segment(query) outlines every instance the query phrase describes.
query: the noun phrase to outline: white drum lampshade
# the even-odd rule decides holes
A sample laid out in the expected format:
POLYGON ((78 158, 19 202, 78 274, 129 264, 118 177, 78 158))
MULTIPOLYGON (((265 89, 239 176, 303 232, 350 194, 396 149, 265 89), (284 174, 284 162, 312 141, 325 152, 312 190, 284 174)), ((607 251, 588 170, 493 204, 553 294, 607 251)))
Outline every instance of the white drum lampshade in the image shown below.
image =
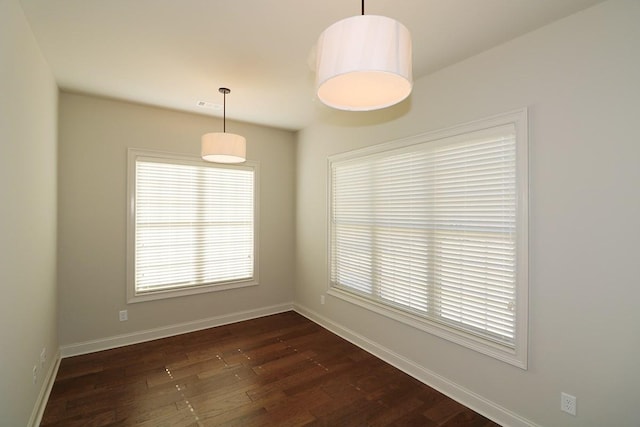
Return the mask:
POLYGON ((317 44, 316 81, 317 96, 324 104, 337 109, 355 111, 363 111, 381 109, 398 103, 408 97, 412 89, 412 62, 411 39, 409 31, 402 23, 388 17, 372 15, 359 15, 336 22, 325 30, 320 36, 317 44))
POLYGON ((221 163, 241 163, 246 161, 246 139, 242 136, 230 133, 225 133, 215 132, 202 135, 201 140, 201 156, 205 161, 221 163))

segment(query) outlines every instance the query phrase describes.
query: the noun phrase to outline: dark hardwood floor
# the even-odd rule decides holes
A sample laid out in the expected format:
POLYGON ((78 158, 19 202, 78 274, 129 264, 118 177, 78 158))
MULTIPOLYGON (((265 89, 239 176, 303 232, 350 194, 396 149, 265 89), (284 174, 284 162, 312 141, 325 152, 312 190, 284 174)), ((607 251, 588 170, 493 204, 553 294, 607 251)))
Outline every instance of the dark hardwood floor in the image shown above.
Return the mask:
POLYGON ((41 426, 303 426, 498 426, 492 422, 294 312, 280 314, 130 346, 63 359, 42 420, 41 426))

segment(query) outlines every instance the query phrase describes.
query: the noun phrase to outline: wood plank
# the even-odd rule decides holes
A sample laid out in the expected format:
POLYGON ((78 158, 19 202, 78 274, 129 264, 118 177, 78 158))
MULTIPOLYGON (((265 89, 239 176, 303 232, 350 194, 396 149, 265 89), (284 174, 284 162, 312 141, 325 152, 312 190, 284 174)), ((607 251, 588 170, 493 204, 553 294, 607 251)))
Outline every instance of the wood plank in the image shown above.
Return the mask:
POLYGON ((306 426, 452 426, 493 427, 497 425, 294 312, 279 314, 125 347, 63 359, 41 422, 42 426, 306 426))

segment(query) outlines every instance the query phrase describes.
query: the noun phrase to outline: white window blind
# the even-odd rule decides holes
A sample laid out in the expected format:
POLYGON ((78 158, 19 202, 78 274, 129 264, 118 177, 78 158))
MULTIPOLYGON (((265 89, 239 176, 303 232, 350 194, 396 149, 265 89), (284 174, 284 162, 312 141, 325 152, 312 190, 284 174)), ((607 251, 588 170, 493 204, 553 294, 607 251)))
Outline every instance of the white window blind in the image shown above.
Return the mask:
POLYGON ((430 324, 471 336, 473 342, 488 342, 490 348, 503 348, 512 355, 517 346, 518 246, 519 231, 516 128, 514 124, 505 124, 464 134, 397 147, 389 146, 360 155, 351 152, 346 159, 330 160, 330 286, 425 320, 430 324))
POLYGON ((135 169, 135 179, 132 203, 134 256, 132 277, 134 296, 208 286, 218 286, 254 280, 255 255, 254 223, 255 201, 254 195, 255 173, 253 167, 212 165, 199 162, 149 156, 136 156, 133 165, 135 169))

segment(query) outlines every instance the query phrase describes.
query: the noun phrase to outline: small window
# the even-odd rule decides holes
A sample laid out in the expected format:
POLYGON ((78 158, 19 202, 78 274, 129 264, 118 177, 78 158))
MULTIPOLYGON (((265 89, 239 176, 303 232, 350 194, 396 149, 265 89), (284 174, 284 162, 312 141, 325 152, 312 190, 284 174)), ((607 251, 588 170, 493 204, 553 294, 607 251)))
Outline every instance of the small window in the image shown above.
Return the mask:
POLYGON ((527 187, 527 133, 526 110, 454 128, 338 155, 329 159, 329 266, 330 288, 329 293, 442 337, 526 369, 527 341, 527 187))
POLYGON ((128 154, 129 172, 128 271, 128 302, 136 302, 253 285, 257 284, 256 238, 257 234, 256 201, 257 165, 249 162, 239 166, 208 163, 196 158, 130 149, 128 154))

